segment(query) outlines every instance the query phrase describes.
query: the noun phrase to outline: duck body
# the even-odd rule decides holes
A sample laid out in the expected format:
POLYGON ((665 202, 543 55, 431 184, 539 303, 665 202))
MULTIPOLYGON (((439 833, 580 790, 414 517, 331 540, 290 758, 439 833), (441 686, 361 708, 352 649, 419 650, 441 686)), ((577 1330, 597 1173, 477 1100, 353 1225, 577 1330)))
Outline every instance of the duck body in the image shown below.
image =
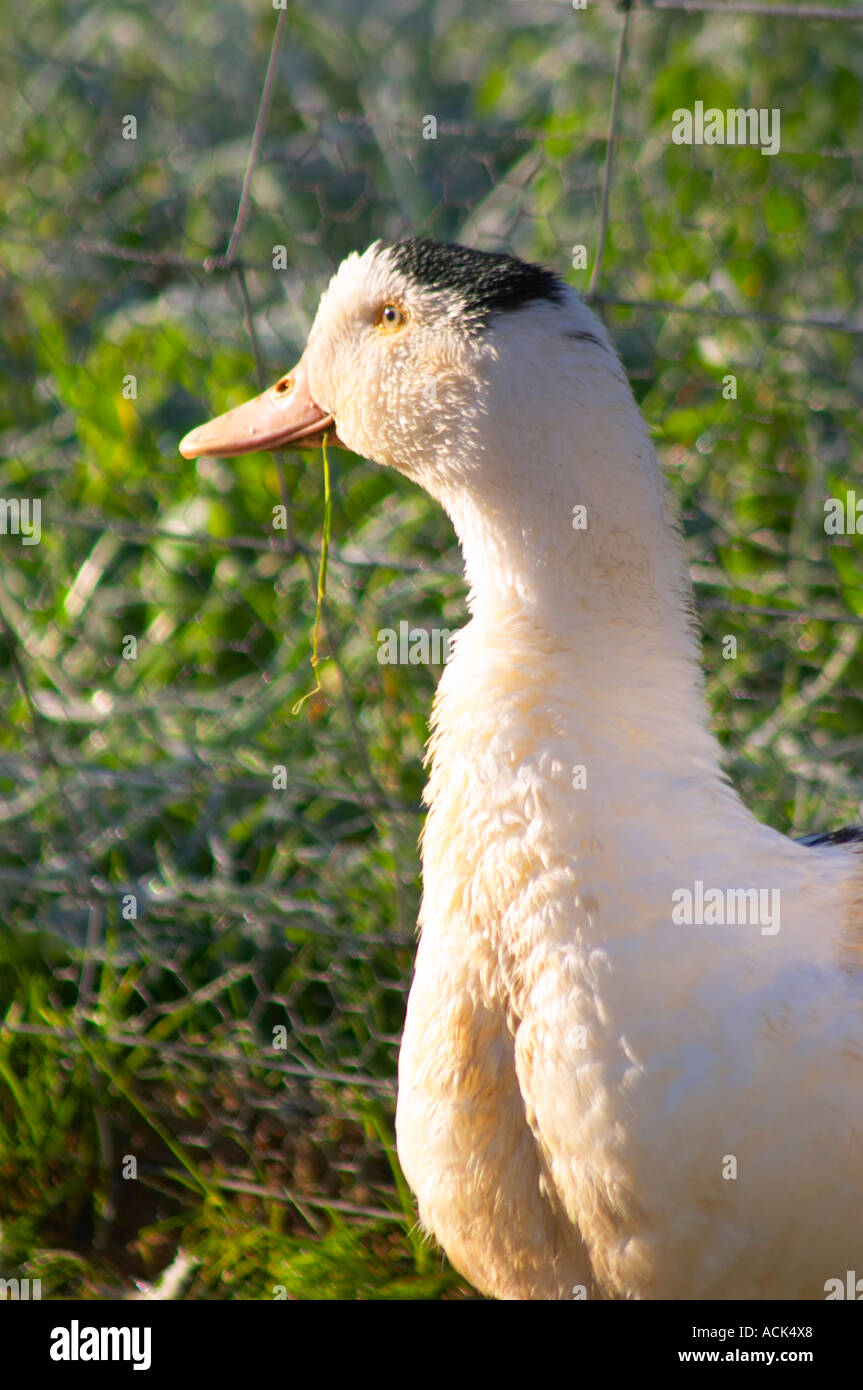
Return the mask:
MULTIPOLYGON (((403 471, 447 508, 463 550, 471 616, 439 683, 430 742, 419 945, 399 1063, 397 1149, 424 1223, 475 1287, 498 1298, 824 1298, 826 1282, 860 1266, 863 1217, 863 860, 856 842, 805 845, 758 823, 726 781, 705 714, 689 577, 649 434, 605 330, 570 289, 540 267, 435 243, 410 241, 347 259, 323 298, 298 375, 304 435, 317 410, 351 449, 403 471), (713 894, 713 913, 689 911, 702 893, 713 894)), ((236 431, 217 422, 186 440, 187 451, 235 452, 236 431)))
POLYGON ((683 764, 674 711, 657 712, 655 743, 646 743, 644 708, 635 731, 626 697, 598 681, 595 707, 567 696, 566 660, 533 631, 524 631, 523 663, 514 667, 506 625, 487 633, 465 630, 438 694, 424 851, 422 930, 400 1059, 397 1127, 400 1158, 425 1222, 473 1284, 496 1297, 818 1298, 828 1279, 858 1267, 863 1193, 860 1124, 860 979, 844 973, 822 926, 842 922, 857 869, 848 852, 806 849, 757 824, 723 783, 683 764), (700 878, 706 885, 770 885, 781 890, 781 929, 764 936, 756 924, 676 925, 668 911, 675 890, 700 878), (647 767, 608 752, 609 728, 640 737, 647 767), (587 786, 573 791, 571 771, 587 766, 587 786))

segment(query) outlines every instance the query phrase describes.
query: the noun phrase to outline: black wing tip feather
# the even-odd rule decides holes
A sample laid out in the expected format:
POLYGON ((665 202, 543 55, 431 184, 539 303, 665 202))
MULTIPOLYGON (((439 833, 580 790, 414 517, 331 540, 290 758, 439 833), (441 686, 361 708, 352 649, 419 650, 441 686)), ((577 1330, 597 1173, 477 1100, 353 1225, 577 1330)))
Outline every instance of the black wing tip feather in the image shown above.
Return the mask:
POLYGON ((564 299, 566 288, 564 282, 551 270, 507 254, 478 250, 453 243, 440 242, 424 237, 408 237, 387 247, 400 272, 429 288, 454 292, 463 300, 467 313, 472 317, 481 318, 491 314, 515 310, 530 302, 545 300, 557 304, 564 299))
POLYGON ((863 824, 844 828, 834 831, 810 834, 799 838, 799 843, 812 847, 828 845, 859 845, 863 850, 863 824))

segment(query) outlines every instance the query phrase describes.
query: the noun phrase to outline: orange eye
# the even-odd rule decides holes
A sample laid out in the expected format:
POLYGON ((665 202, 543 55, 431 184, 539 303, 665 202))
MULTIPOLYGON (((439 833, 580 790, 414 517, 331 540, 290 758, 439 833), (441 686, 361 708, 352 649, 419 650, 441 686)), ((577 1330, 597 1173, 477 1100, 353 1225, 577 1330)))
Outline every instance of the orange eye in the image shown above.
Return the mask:
POLYGON ((406 315, 399 305, 392 303, 387 303, 380 310, 375 321, 377 327, 388 330, 399 329, 406 321, 406 315))

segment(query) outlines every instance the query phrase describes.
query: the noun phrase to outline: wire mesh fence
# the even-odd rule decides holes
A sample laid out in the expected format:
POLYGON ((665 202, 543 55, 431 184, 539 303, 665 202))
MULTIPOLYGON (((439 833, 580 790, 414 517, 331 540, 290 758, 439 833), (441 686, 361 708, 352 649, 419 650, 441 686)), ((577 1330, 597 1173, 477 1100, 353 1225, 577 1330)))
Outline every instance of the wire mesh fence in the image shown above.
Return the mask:
POLYGON ((15 20, 0 68, 4 93, 0 430, 3 510, 0 586, 5 723, 0 759, 0 1076, 7 1217, 20 1224, 38 1186, 64 1242, 127 1249, 137 1232, 188 1207, 189 1195, 231 1194, 250 1213, 282 1203, 290 1228, 320 1233, 329 1217, 411 1225, 391 1151, 396 1059, 414 945, 423 748, 439 663, 382 662, 381 633, 454 631, 464 620, 461 568, 448 522, 410 485, 344 453, 334 457, 335 504, 319 692, 309 665, 322 511, 320 470, 295 454, 185 465, 175 448, 186 429, 275 380, 299 355, 321 289, 346 252, 416 231, 544 261, 568 277, 608 321, 679 496, 704 630, 710 696, 734 777, 767 820, 795 832, 856 818, 863 793, 863 554, 858 533, 825 531, 825 502, 859 495, 859 223, 861 7, 698 3, 461 5, 267 6, 70 6, 69 22, 15 20), (781 112, 780 148, 674 143, 674 111, 708 107, 781 112), (13 1147, 38 1110, 40 1159, 21 1164, 13 1147))

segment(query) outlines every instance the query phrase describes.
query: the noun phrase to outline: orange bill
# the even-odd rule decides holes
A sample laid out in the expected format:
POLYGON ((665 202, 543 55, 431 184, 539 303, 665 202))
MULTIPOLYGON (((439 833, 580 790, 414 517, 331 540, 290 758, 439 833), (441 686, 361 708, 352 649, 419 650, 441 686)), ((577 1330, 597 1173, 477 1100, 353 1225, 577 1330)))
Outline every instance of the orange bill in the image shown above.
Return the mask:
POLYGON ((180 441, 179 452, 186 458, 213 456, 228 457, 289 446, 310 447, 320 446, 328 432, 332 442, 337 443, 333 417, 319 407, 310 394, 306 369, 302 358, 296 368, 260 395, 192 430, 180 441))

